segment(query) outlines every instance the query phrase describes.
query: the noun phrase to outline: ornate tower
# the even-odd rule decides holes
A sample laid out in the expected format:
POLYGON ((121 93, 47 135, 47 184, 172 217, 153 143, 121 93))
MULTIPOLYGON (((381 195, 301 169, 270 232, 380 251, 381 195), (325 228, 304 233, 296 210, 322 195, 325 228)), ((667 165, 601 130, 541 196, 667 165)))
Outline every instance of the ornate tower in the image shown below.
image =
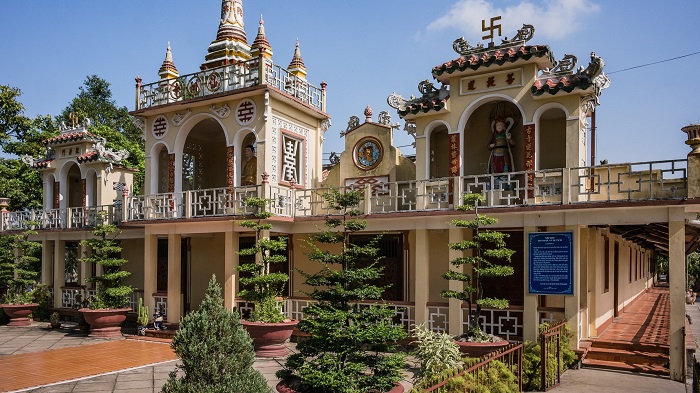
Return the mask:
POLYGON ((253 57, 258 57, 262 52, 264 57, 269 59, 272 58, 273 53, 270 45, 266 36, 264 28, 264 21, 261 15, 259 23, 258 33, 251 47, 251 53, 253 57))
POLYGON ((177 69, 174 64, 172 55, 171 51, 170 42, 168 42, 165 58, 158 72, 158 73, 161 78, 161 80, 166 79, 173 79, 178 77, 179 73, 177 69))
POLYGON ((217 67, 228 64, 240 62, 251 59, 251 48, 247 41, 244 26, 242 0, 222 0, 220 24, 217 33, 217 37, 209 46, 205 61, 200 68, 203 70, 217 67))

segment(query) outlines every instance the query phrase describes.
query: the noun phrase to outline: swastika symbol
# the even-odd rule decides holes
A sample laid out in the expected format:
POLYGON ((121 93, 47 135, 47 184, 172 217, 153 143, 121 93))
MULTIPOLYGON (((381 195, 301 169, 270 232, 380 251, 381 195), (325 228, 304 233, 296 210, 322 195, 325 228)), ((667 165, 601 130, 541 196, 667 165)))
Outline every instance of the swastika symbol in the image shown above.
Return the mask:
POLYGON ((486 27, 486 20, 482 20, 482 32, 487 32, 487 31, 491 32, 487 35, 481 37, 485 40, 489 39, 493 40, 494 36, 494 32, 497 28, 498 32, 498 36, 501 36, 502 32, 501 31, 501 25, 499 24, 495 25, 494 22, 501 20, 501 16, 498 16, 490 18, 490 26, 486 27))

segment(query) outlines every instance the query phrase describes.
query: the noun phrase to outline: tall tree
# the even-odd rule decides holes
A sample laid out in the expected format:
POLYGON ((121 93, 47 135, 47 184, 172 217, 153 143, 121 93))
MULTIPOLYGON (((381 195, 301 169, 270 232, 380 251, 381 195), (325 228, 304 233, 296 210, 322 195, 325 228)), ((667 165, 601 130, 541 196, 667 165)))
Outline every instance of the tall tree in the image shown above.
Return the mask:
POLYGON ((128 110, 125 106, 118 106, 113 98, 109 82, 95 75, 91 75, 86 78, 77 95, 61 113, 56 118, 58 122, 70 123, 70 113, 77 114, 80 119, 87 117, 93 122, 93 126, 88 131, 105 138, 107 142, 107 147, 117 151, 123 149, 129 150, 130 155, 122 164, 140 171, 135 174, 133 194, 139 192, 144 180, 144 164, 145 158, 144 151, 145 147, 141 130, 132 123, 128 110))

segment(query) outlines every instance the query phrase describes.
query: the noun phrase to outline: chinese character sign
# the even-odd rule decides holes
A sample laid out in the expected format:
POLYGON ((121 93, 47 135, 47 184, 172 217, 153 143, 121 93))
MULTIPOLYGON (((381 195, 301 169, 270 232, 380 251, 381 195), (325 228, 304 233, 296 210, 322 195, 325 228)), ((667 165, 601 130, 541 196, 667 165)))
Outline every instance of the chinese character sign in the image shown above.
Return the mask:
MULTIPOLYGON (((524 162, 524 169, 527 171, 535 171, 535 163, 534 159, 535 155, 535 124, 529 124, 524 126, 524 130, 523 134, 524 140, 524 152, 523 156, 524 162)), ((534 189, 534 172, 527 172, 527 187, 529 196, 532 197, 534 189)))
POLYGON ((450 176, 459 176, 460 168, 460 139, 459 134, 455 133, 456 134, 450 134, 449 137, 450 150, 449 152, 450 156, 449 161, 449 166, 450 176))
POLYGON ((285 182, 290 182, 293 180, 298 183, 302 182, 299 176, 301 170, 300 166, 301 162, 300 158, 301 146, 301 141, 283 133, 282 138, 282 170, 281 179, 285 182))

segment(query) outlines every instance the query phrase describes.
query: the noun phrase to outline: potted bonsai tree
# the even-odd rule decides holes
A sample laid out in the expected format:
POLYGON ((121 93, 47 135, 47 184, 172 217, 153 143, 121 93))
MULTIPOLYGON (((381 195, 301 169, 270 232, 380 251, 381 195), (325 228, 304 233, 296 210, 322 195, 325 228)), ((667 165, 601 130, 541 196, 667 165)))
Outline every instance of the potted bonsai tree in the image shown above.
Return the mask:
POLYGON ((468 309, 468 330, 456 338, 462 352, 472 357, 478 357, 504 346, 509 345, 507 341, 484 332, 479 324, 479 318, 483 307, 502 309, 508 308, 508 300, 499 298, 488 298, 484 296, 483 279, 489 277, 506 277, 514 274, 513 266, 494 263, 498 260, 510 262, 511 256, 516 252, 506 247, 505 239, 508 234, 492 230, 483 229, 484 226, 496 224, 498 219, 478 214, 478 205, 484 201, 484 197, 480 194, 463 194, 463 205, 457 208, 464 212, 474 211, 474 218, 469 220, 452 220, 450 224, 458 227, 472 230, 472 238, 449 245, 450 249, 461 251, 471 251, 470 255, 457 258, 449 262, 456 267, 469 265, 469 271, 449 270, 443 274, 443 279, 461 281, 463 290, 446 290, 441 292, 441 297, 458 299, 467 303, 468 309))
POLYGON ((36 273, 35 266, 40 259, 35 255, 40 248, 40 244, 28 240, 30 235, 37 234, 32 230, 28 230, 19 234, 3 236, 0 240, 2 247, 0 251, 0 279, 7 285, 7 291, 0 306, 10 318, 9 326, 26 326, 31 325, 28 316, 40 305, 33 302, 34 298, 33 289, 36 283, 36 273))
POLYGON ((92 252, 80 258, 80 262, 97 264, 102 266, 102 274, 88 279, 88 281, 96 283, 96 295, 90 299, 88 307, 79 309, 86 321, 91 326, 89 337, 110 338, 121 337, 121 326, 131 308, 127 307, 129 296, 133 290, 130 286, 125 286, 123 282, 131 273, 120 268, 128 261, 120 257, 121 249, 119 242, 115 239, 119 232, 115 225, 106 223, 107 217, 105 212, 100 212, 96 220, 96 224, 92 231, 93 238, 81 241, 81 245, 90 246, 92 252))
POLYGON ((403 387, 398 383, 402 378, 401 372, 405 364, 405 354, 395 352, 397 342, 407 336, 403 328, 391 322, 396 313, 384 304, 370 305, 360 305, 361 301, 381 300, 385 288, 371 283, 381 277, 381 268, 377 266, 379 236, 364 246, 351 243, 351 234, 366 228, 366 221, 357 219, 359 212, 355 207, 362 201, 362 193, 358 191, 348 191, 343 194, 335 190, 323 196, 330 208, 341 213, 326 219, 326 229, 310 237, 308 259, 320 263, 321 269, 315 273, 301 273, 305 278, 305 283, 314 289, 307 295, 317 302, 305 308, 305 318, 298 323, 299 330, 309 334, 308 339, 297 344, 298 353, 289 356, 283 369, 277 372, 277 376, 283 380, 277 385, 277 391, 286 393, 297 392, 330 393, 403 392, 403 387), (362 267, 359 262, 360 257, 375 260, 368 266, 362 267))
POLYGON ((254 308, 249 319, 241 321, 253 340, 256 355, 260 357, 287 357, 287 350, 283 345, 290 337, 298 321, 285 318, 278 303, 278 298, 282 295, 285 285, 289 282, 289 277, 285 272, 273 272, 273 265, 286 262, 287 258, 281 253, 286 250, 287 239, 283 237, 276 239, 270 238, 268 234, 272 227, 271 223, 262 222, 273 215, 266 208, 271 200, 265 198, 249 197, 243 201, 245 206, 255 208, 253 215, 255 219, 241 221, 240 225, 254 230, 256 242, 252 247, 240 250, 240 255, 257 257, 255 263, 242 264, 237 268, 241 272, 240 283, 243 289, 238 293, 239 297, 254 304, 254 308))

